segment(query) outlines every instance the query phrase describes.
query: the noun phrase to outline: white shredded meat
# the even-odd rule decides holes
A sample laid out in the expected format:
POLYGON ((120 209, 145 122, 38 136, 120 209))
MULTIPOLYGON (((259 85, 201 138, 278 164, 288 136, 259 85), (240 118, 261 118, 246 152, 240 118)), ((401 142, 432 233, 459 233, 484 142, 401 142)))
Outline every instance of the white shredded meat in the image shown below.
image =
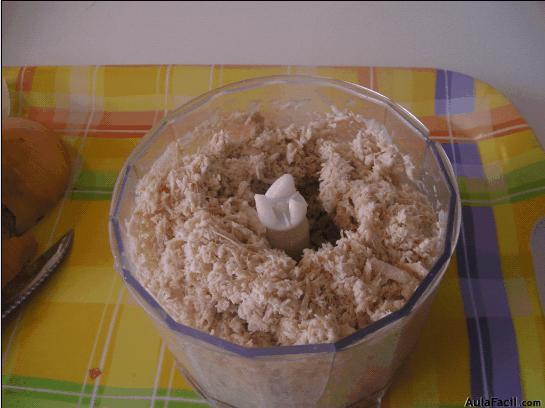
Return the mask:
POLYGON ((239 113, 221 117, 197 127, 191 136, 209 141, 195 153, 189 155, 182 139, 171 143, 163 155, 138 183, 133 212, 127 223, 129 251, 137 279, 176 321, 241 345, 256 347, 334 342, 401 308, 427 273, 440 251, 443 218, 413 181, 413 163, 390 141, 384 126, 353 113, 334 110, 303 126, 278 127, 265 121, 260 113, 239 113), (286 172, 292 174, 300 191, 309 191, 308 186, 315 185, 315 200, 306 196, 310 209, 319 205, 340 231, 335 240, 306 249, 298 262, 279 250, 271 248, 255 211, 254 193, 263 193, 274 180, 286 172))

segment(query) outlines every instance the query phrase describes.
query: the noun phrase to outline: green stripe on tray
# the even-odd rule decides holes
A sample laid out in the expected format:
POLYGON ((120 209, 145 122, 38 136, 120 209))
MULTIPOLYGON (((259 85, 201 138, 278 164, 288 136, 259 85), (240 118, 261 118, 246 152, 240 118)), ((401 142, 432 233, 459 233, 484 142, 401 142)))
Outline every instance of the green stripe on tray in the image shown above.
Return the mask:
MULTIPOLYGON (((140 408, 149 408, 151 399, 140 400, 130 399, 97 398, 95 401, 95 407, 121 408, 133 407, 140 408)), ((209 406, 204 400, 200 402, 168 400, 168 408, 205 408, 209 406)), ((161 400, 154 400, 154 408, 164 408, 167 401, 161 400)))
POLYGON ((68 197, 73 200, 88 200, 92 201, 97 200, 110 200, 112 195, 113 190, 118 172, 103 172, 86 170, 82 170, 77 176, 72 189, 68 197))
MULTIPOLYGON (((55 408, 72 407, 76 406, 79 400, 79 396, 73 395, 66 395, 42 392, 24 390, 8 389, 4 388, 2 396, 3 403, 10 407, 26 407, 55 408)), ((86 404, 88 407, 90 401, 88 398, 86 404)))
POLYGON ((526 200, 543 195, 545 195, 545 186, 537 190, 524 190, 520 193, 508 192, 503 191, 500 193, 475 193, 473 192, 469 193, 460 191, 461 199, 463 205, 474 206, 490 206, 507 203, 513 203, 526 200))
MULTIPOLYGON (((505 174, 502 181, 504 186, 501 190, 488 190, 492 187, 486 179, 473 179, 461 176, 457 178, 461 197, 469 205, 482 205, 521 201, 543 194, 539 191, 540 187, 545 187, 545 161, 541 161, 505 174), (472 201, 479 201, 473 204, 472 201)), ((113 189, 117 176, 117 172, 111 172, 83 170, 77 176, 69 198, 73 200, 111 200, 113 189)))
POLYGON ((541 161, 513 171, 505 174, 501 180, 492 182, 486 179, 478 178, 470 178, 461 176, 457 178, 462 201, 468 201, 463 204, 472 205, 493 205, 502 203, 517 202, 545 194, 545 161, 541 161))
MULTIPOLYGON (((35 406, 35 400, 48 399, 58 401, 71 402, 75 397, 76 403, 82 390, 82 384, 64 381, 33 377, 13 376, 2 375, 2 385, 4 389, 4 393, 8 392, 15 395, 13 398, 25 399, 25 404, 21 406, 35 406), (33 401, 34 405, 29 404, 29 401, 33 401)), ((153 389, 149 388, 128 388, 114 387, 99 385, 96 394, 97 401, 100 399, 111 401, 129 401, 127 400, 144 401, 149 407, 149 401, 152 397, 153 389)), ((202 406, 198 401, 202 401, 202 397, 194 391, 190 390, 168 389, 160 388, 156 390, 156 397, 163 398, 175 398, 188 399, 189 401, 183 401, 184 404, 190 403, 194 400, 197 405, 202 406)), ((92 381, 84 386, 83 395, 83 399, 88 399, 93 395, 94 384, 92 381)), ((12 401, 11 395, 8 401, 12 401)), ((194 406, 192 405, 182 405, 185 406, 194 406)), ((178 401, 170 401, 173 403, 178 401)))
MULTIPOLYGON (((31 408, 39 407, 42 408, 55 408, 74 407, 79 405, 80 401, 80 395, 69 395, 52 392, 48 392, 44 389, 28 390, 23 390, 4 388, 3 393, 3 403, 10 407, 31 408)), ((131 396, 120 397, 104 396, 98 394, 94 397, 87 395, 81 397, 81 406, 89 406, 93 400, 93 407, 125 408, 129 406, 132 408, 144 407, 149 408, 152 396, 141 397, 135 396, 131 398, 131 396)), ((208 406, 204 400, 196 401, 197 400, 163 399, 154 399, 154 407, 158 408, 166 406, 168 400, 168 407, 177 408, 202 408, 208 406)))
POLYGON ((517 169, 505 174, 504 179, 507 186, 510 192, 516 190, 521 191, 521 187, 532 186, 536 187, 539 185, 545 186, 545 161, 542 161, 517 169))
POLYGON ((89 201, 106 200, 111 200, 112 196, 112 191, 93 191, 89 190, 85 191, 77 190, 72 190, 69 195, 69 199, 74 200, 85 200, 89 201))
POLYGON ((109 191, 113 190, 117 176, 118 172, 112 171, 101 171, 81 170, 78 174, 75 180, 73 188, 77 190, 96 190, 109 191))

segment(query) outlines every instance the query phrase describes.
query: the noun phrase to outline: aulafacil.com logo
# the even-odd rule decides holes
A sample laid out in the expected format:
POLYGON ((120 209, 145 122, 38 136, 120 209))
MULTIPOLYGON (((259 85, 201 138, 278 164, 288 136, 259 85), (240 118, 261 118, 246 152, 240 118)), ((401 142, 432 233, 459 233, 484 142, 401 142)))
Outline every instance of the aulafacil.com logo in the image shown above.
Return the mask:
POLYGON ((484 397, 474 398, 468 397, 465 402, 464 407, 542 407, 542 400, 519 400, 518 397, 504 398, 489 397, 485 398, 484 397))

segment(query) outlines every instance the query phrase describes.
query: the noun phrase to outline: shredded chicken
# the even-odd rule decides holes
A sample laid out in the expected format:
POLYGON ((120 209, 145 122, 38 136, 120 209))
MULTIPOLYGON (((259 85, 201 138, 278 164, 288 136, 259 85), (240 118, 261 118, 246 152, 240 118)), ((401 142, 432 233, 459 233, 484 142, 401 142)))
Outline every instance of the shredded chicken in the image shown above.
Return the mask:
MULTIPOLYGON (((172 142, 163 155, 138 183, 133 213, 127 223, 129 250, 137 278, 176 321, 238 344, 256 347, 334 342, 401 308, 414 291, 438 256, 442 232, 441 211, 434 210, 426 195, 418 190, 413 179, 413 164, 390 140, 384 126, 353 113, 334 110, 301 127, 291 126, 281 128, 265 121, 260 113, 239 113, 217 118, 196 128, 191 135, 193 139, 208 140, 196 153, 188 155, 185 138, 172 142), (253 197, 284 173, 293 174, 299 191, 308 191, 311 184, 315 185, 315 202, 329 215, 340 232, 337 240, 306 249, 298 263, 280 250, 271 248, 266 238, 266 230, 258 220, 253 197)), ((305 197, 309 202, 310 223, 317 222, 317 211, 312 214, 312 198, 305 197)))

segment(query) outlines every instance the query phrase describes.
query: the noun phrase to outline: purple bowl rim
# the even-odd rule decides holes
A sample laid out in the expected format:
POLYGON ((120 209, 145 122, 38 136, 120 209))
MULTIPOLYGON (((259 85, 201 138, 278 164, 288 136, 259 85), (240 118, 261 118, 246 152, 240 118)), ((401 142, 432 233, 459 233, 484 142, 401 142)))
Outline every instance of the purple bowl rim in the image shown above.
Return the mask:
POLYGON ((341 351, 386 326, 409 315, 416 304, 450 259, 457 237, 452 237, 455 221, 455 214, 459 198, 450 175, 445 165, 446 159, 438 153, 438 145, 429 138, 429 131, 424 124, 406 109, 389 98, 373 90, 360 85, 336 79, 305 75, 276 75, 254 78, 232 83, 212 90, 194 98, 170 113, 151 129, 129 156, 118 176, 113 194, 109 219, 110 223, 110 234, 111 247, 116 266, 123 279, 153 310, 168 328, 183 335, 189 336, 238 355, 249 358, 298 354, 323 353, 341 351), (357 96, 363 97, 367 96, 356 92, 368 93, 398 113, 414 127, 429 147, 445 179, 450 195, 444 249, 426 276, 402 308, 333 343, 327 343, 264 347, 248 347, 239 345, 177 322, 169 315, 155 299, 137 280, 126 267, 126 262, 122 236, 117 218, 122 195, 133 160, 139 158, 156 136, 158 131, 171 120, 187 113, 221 95, 252 89, 277 83, 285 84, 302 83, 315 84, 328 85, 347 91, 351 88, 357 96), (117 267, 119 257, 122 265, 117 267))

